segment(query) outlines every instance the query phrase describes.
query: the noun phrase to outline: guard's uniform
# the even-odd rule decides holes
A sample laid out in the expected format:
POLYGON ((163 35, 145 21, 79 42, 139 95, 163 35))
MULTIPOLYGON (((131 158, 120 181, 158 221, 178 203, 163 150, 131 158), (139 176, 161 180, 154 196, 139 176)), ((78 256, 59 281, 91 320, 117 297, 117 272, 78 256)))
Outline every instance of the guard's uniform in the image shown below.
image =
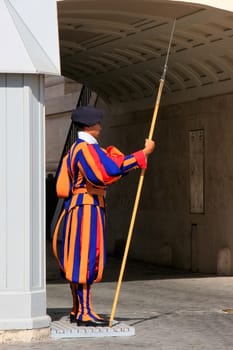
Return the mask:
POLYGON ((95 314, 91 307, 90 292, 90 285, 101 280, 105 263, 105 195, 106 187, 115 182, 130 171, 139 167, 146 168, 146 160, 143 151, 139 151, 125 157, 117 148, 111 146, 104 150, 97 144, 89 144, 81 139, 78 139, 73 145, 68 153, 64 158, 61 166, 57 181, 57 196, 65 198, 65 203, 63 212, 58 221, 55 231, 53 241, 53 248, 55 256, 66 279, 71 282, 79 284, 78 293, 79 302, 83 309, 79 311, 78 318, 83 320, 91 318, 98 319, 98 315, 95 314), (61 250, 59 256, 57 252, 57 241, 58 233, 61 222, 63 222, 63 230, 61 250))
POLYGON ((71 118, 74 123, 78 123, 80 129, 85 131, 79 131, 79 137, 63 160, 58 176, 57 183, 57 196, 65 199, 64 209, 60 217, 56 226, 53 238, 53 250, 59 266, 65 277, 70 283, 73 300, 73 306, 70 316, 71 322, 76 321, 78 325, 94 325, 98 324, 102 321, 101 317, 94 312, 91 301, 91 287, 92 283, 101 281, 102 276, 105 263, 105 239, 104 235, 105 221, 105 195, 106 187, 115 182, 130 171, 138 167, 142 168, 146 168, 146 159, 143 151, 139 151, 125 157, 119 150, 114 147, 109 147, 105 150, 100 148, 96 140, 88 130, 88 127, 94 126, 101 122, 103 115, 103 111, 94 107, 86 106, 80 106, 72 112, 71 118), (62 243, 60 253, 57 252, 57 242, 58 234, 61 223, 63 224, 62 243))

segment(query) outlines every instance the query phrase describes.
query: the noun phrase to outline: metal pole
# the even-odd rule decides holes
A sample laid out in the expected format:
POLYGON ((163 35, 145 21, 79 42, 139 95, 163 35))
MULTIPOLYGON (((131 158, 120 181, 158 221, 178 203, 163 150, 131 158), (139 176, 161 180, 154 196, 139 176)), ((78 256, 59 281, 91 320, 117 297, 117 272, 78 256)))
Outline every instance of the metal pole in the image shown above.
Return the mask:
MULTIPOLYGON (((127 239, 123 258, 121 267, 118 281, 115 295, 112 309, 109 322, 109 327, 112 327, 112 323, 114 318, 117 304, 124 272, 132 235, 138 207, 139 202, 145 174, 145 169, 142 169, 139 180, 134 206, 133 210, 127 239)), ((167 65, 174 33, 175 30, 176 20, 174 20, 170 37, 170 39, 165 62, 163 73, 161 78, 156 100, 153 116, 149 133, 148 139, 151 140, 154 132, 159 107, 163 89, 167 69, 167 65)))

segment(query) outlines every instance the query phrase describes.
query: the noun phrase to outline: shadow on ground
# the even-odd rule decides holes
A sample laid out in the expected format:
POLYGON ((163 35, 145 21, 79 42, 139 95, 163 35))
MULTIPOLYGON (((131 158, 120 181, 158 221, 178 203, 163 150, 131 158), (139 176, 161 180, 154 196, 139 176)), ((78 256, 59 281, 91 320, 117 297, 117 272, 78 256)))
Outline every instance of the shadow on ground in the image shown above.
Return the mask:
MULTIPOLYGON (((195 273, 183 270, 160 267, 154 264, 135 260, 129 259, 127 261, 124 274, 124 280, 126 281, 149 280, 179 278, 190 278, 213 277, 217 276, 213 274, 205 274, 195 273)), ((48 283, 67 283, 60 272, 52 252, 51 242, 47 241, 46 251, 47 253, 46 274, 48 283)), ((108 256, 103 278, 102 282, 115 282, 118 280, 119 274, 121 267, 122 260, 119 258, 108 256)))
MULTIPOLYGON (((53 322, 62 320, 66 320, 69 324, 70 323, 69 318, 70 308, 47 308, 47 312, 53 322)), ((147 317, 139 317, 141 318, 135 317, 116 317, 115 316, 114 321, 121 323, 130 323, 131 326, 135 326, 142 323, 156 319, 162 316, 158 314, 158 315, 147 317)), ((105 314, 100 314, 100 316, 107 320, 108 318, 109 320, 109 315, 105 314)), ((169 314, 171 313, 167 313, 167 315, 169 314)))

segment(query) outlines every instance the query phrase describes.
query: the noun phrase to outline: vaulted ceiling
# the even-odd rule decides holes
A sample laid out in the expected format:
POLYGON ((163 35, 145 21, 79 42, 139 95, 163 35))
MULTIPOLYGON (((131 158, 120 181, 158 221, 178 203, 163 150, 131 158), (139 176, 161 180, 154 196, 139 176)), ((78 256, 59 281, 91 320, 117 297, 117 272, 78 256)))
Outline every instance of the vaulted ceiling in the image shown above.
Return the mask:
POLYGON ((171 30, 174 18, 177 18, 176 27, 170 54, 162 102, 166 104, 171 104, 229 92, 233 90, 233 12, 195 4, 189 2, 166 0, 78 0, 74 1, 64 0, 58 2, 58 13, 62 74, 92 88, 110 105, 120 105, 125 108, 138 107, 142 104, 147 107, 153 104, 157 89, 163 70, 171 30))

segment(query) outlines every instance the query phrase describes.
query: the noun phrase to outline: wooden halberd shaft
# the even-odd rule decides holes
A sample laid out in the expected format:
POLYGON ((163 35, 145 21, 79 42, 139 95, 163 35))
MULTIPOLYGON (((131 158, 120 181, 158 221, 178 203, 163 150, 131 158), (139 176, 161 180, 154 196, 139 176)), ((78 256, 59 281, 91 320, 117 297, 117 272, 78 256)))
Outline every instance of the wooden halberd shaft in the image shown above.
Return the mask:
MULTIPOLYGON (((122 262, 119 276, 116 290, 113 304, 109 322, 109 327, 112 327, 112 323, 114 319, 115 314, 118 300, 121 286, 126 264, 129 249, 132 237, 134 226, 138 208, 140 197, 145 175, 145 169, 142 169, 139 180, 138 185, 135 201, 129 228, 125 249, 122 262)), ((152 119, 148 139, 152 140, 155 128, 161 98, 164 85, 167 68, 167 65, 174 33, 175 29, 176 20, 174 20, 172 29, 165 63, 162 76, 160 80, 157 96, 156 100, 152 119)))

